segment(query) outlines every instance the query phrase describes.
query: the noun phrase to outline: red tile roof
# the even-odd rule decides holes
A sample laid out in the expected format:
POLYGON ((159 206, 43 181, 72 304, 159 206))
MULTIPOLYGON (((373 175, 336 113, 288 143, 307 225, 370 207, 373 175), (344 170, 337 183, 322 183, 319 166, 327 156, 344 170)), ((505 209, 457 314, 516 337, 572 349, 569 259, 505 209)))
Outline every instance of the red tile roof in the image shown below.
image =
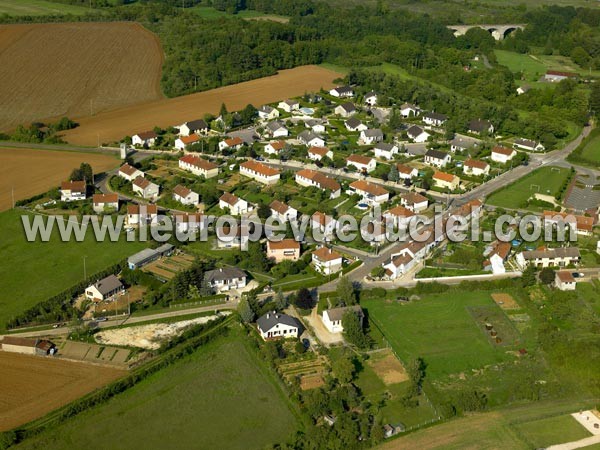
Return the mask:
POLYGON ((114 203, 118 202, 118 194, 94 194, 93 197, 93 203, 95 204, 110 203, 114 203))
POLYGON ((508 156, 512 155, 515 151, 514 149, 510 149, 505 147, 497 146, 495 146, 492 151, 492 153, 502 154, 503 155, 508 156))
POLYGON ((436 179, 451 183, 454 182, 454 181, 457 177, 454 175, 439 171, 436 171, 433 176, 433 179, 436 179))
POLYGON ((275 250, 292 249, 296 250, 296 249, 300 250, 300 243, 293 239, 284 239, 280 241, 267 241, 267 246, 269 250, 273 249, 275 250))
POLYGON ((217 165, 197 156, 188 154, 180 158, 179 160, 190 165, 197 167, 200 169, 208 171, 208 170, 212 170, 219 167, 217 165))
POLYGON ((334 250, 325 247, 321 247, 313 252, 313 255, 319 260, 323 262, 328 262, 337 259, 341 258, 342 256, 334 250))
POLYGON ((86 186, 84 181, 66 181, 61 183, 61 190, 69 190, 73 192, 85 192, 86 190, 86 186))
POLYGON ((368 165, 373 159, 373 158, 362 155, 358 155, 352 154, 354 155, 350 155, 347 159, 347 162, 356 163, 364 165, 368 165))
POLYGON ((302 169, 296 173, 296 175, 313 181, 319 185, 323 189, 328 189, 332 191, 338 191, 341 187, 338 182, 333 179, 328 177, 320 172, 309 169, 302 169))
POLYGON ((276 176, 280 174, 280 171, 276 169, 266 165, 254 160, 250 160, 241 164, 239 166, 251 171, 256 172, 266 177, 276 176))
POLYGON ((358 180, 350 183, 350 188, 355 190, 359 190, 375 196, 379 196, 384 195, 389 193, 386 189, 377 184, 371 183, 364 180, 358 180))

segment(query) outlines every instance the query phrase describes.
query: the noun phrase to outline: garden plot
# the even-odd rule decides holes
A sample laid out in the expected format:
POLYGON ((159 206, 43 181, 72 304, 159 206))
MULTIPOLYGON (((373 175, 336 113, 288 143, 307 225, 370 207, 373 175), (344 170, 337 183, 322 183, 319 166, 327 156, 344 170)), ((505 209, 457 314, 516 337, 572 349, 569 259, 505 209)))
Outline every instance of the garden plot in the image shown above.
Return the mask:
POLYGON ((400 362, 390 349, 386 349, 383 351, 371 354, 367 364, 370 366, 385 385, 397 384, 409 380, 408 376, 404 368, 400 362))
POLYGON ((160 279, 163 279, 167 281, 171 280, 178 272, 188 269, 192 265, 194 258, 188 255, 176 255, 169 257, 163 258, 152 262, 144 267, 144 271, 150 273, 160 279))
POLYGON ((304 390, 314 389, 324 385, 324 375, 327 369, 328 365, 327 359, 323 356, 319 356, 318 358, 304 361, 283 364, 278 367, 278 369, 284 379, 285 379, 289 382, 295 378, 299 378, 301 389, 304 390))

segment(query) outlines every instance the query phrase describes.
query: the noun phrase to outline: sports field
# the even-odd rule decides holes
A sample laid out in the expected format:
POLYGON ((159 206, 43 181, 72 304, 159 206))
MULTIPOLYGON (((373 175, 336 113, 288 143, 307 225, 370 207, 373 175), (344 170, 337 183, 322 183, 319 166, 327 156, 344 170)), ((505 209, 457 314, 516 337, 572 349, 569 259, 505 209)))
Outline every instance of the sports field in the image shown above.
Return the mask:
POLYGON ((493 193, 487 198, 486 203, 496 206, 504 208, 523 209, 527 208, 527 200, 536 193, 552 196, 556 195, 564 182, 568 177, 570 172, 567 168, 547 167, 543 167, 534 171, 528 175, 507 186, 493 193))
POLYGON ((182 123, 193 118, 201 117, 207 113, 217 114, 223 102, 230 111, 240 110, 249 104, 259 107, 264 104, 278 101, 316 91, 333 87, 333 80, 340 77, 339 73, 317 66, 303 66, 292 69, 282 70, 276 75, 180 97, 159 100, 87 117, 76 118, 80 126, 65 133, 65 139, 70 143, 79 145, 96 146, 99 138, 101 143, 115 142, 127 136, 131 136, 139 132, 149 130, 156 126, 165 127, 182 123))
POLYGON ((92 409, 22 444, 21 448, 63 449, 66 445, 70 448, 101 449, 139 448, 140 442, 144 442, 144 448, 149 450, 170 448, 189 449, 194 448, 217 449, 261 449, 286 440, 297 428, 296 418, 290 409, 288 400, 266 369, 238 335, 230 335, 208 344, 189 356, 151 376, 129 390, 98 407, 92 409))
POLYGON ((96 10, 87 7, 53 2, 42 0, 2 0, 0 3, 0 15, 5 14, 13 16, 28 16, 51 15, 69 14, 78 15, 86 14, 88 12, 96 10))
POLYGON ((90 233, 83 242, 70 242, 64 243, 59 240, 57 232, 53 233, 51 240, 47 243, 26 241, 21 221, 21 214, 27 214, 18 210, 11 210, 0 213, 0 228, 2 235, 0 242, 0 275, 0 329, 4 328, 7 320, 46 299, 61 292, 82 280, 84 276, 83 265, 83 257, 86 256, 86 269, 89 276, 117 262, 146 247, 146 243, 136 242, 100 243, 95 241, 90 233))

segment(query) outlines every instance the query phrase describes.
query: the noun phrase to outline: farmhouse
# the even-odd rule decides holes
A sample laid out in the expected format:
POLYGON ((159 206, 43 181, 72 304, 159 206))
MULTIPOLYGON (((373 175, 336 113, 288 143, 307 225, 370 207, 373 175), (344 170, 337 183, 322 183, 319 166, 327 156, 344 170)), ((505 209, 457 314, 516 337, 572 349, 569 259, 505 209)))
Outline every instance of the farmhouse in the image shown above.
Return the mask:
POLYGON ((397 155, 399 151, 398 147, 396 145, 387 143, 380 142, 375 145, 374 149, 374 154, 376 158, 383 158, 389 160, 393 159, 395 155, 397 155))
POLYGON ((200 142, 200 136, 196 134, 192 134, 188 135, 182 136, 175 140, 175 145, 174 145, 177 150, 184 150, 188 148, 190 146, 199 142, 200 142))
POLYGON ((61 183, 61 187, 60 191, 61 195, 61 201, 69 202, 74 201, 85 200, 87 190, 85 181, 67 181, 61 183))
POLYGON ((285 260, 297 261, 300 256, 300 243, 293 239, 284 239, 280 241, 275 241, 267 240, 267 257, 273 259, 277 264, 285 260))
POLYGON ((334 333, 339 333, 343 332, 343 327, 342 322, 344 315, 348 312, 356 314, 360 321, 361 327, 364 319, 364 314, 362 308, 358 305, 352 305, 354 306, 339 307, 326 310, 322 312, 322 322, 329 332, 334 333))
POLYGON ((415 213, 401 205, 399 205, 390 209, 383 214, 386 224, 390 225, 399 229, 403 229, 407 226, 410 221, 411 217, 415 216, 415 213))
POLYGON ((333 274, 338 272, 342 269, 343 259, 341 255, 334 250, 326 247, 321 247, 312 253, 312 260, 316 270, 325 275, 333 274))
POLYGON ((285 149, 286 145, 286 141, 275 141, 267 143, 264 148, 265 153, 271 155, 279 155, 281 151, 285 149))
POLYGON ((261 336, 264 340, 278 338, 297 338, 299 335, 299 330, 300 326, 296 318, 281 313, 269 312, 257 319, 257 328, 261 336))
POLYGON ((566 79, 573 78, 573 79, 578 77, 578 74, 570 72, 562 72, 560 71, 548 70, 544 76, 544 81, 553 83, 562 81, 566 79))
POLYGON ((431 113, 427 113, 422 117, 423 122, 427 125, 439 127, 443 125, 447 120, 448 118, 446 115, 438 113, 432 112, 431 113))
POLYGON ((220 151, 223 151, 227 149, 238 150, 244 145, 244 141, 239 137, 232 137, 234 138, 229 138, 219 142, 218 146, 220 151))
POLYGON ((199 194, 194 192, 190 189, 182 185, 178 185, 173 188, 173 199, 185 205, 191 205, 196 206, 199 202, 199 194))
POLYGON ((146 205, 129 204, 127 207, 127 223, 129 226, 143 224, 149 224, 154 225, 158 223, 158 210, 157 205, 150 204, 146 205))
POLYGON ((240 174, 251 178, 258 182, 265 184, 276 184, 280 178, 280 171, 254 160, 250 160, 240 164, 240 174))
POLYGON ((272 138, 285 137, 289 136, 289 132, 282 122, 278 121, 272 121, 267 124, 266 129, 266 134, 272 138))
POLYGON ((315 230, 319 230, 324 236, 328 236, 332 235, 336 228, 338 223, 333 217, 317 210, 311 217, 311 229, 315 230))
POLYGON ((321 161, 323 157, 327 157, 330 159, 334 158, 333 157, 333 152, 327 148, 325 147, 310 147, 308 150, 308 158, 314 161, 321 161))
POLYGON ((420 127, 415 125, 414 125, 407 129, 407 134, 410 139, 417 143, 421 143, 425 142, 429 139, 430 135, 430 134, 425 131, 420 127))
POLYGON ((473 120, 468 123, 467 128, 468 132, 473 134, 480 135, 483 133, 487 133, 492 134, 494 131, 494 127, 489 121, 485 120, 477 119, 478 120, 473 120))
POLYGON ((416 168, 403 164, 397 164, 397 168, 399 175, 400 179, 410 179, 418 176, 418 171, 416 168))
POLYGON ((349 185, 350 189, 355 193, 362 196, 363 201, 364 201, 371 205, 379 205, 388 201, 389 199, 389 192, 384 188, 378 184, 374 184, 364 180, 358 180, 353 182, 349 185))
POLYGON ((431 166, 439 168, 443 168, 451 162, 451 156, 447 153, 441 151, 435 150, 428 150, 424 157, 424 163, 431 166))
POLYGON ((298 101, 289 99, 284 101, 283 101, 278 104, 278 108, 279 108, 288 113, 290 113, 295 110, 297 110, 301 107, 298 101))
POLYGON ((3 351, 8 352, 32 355, 39 355, 41 356, 54 355, 57 350, 55 344, 48 340, 33 338, 26 338, 15 336, 5 336, 1 342, 3 351))
POLYGON ((186 122, 179 127, 179 135, 185 137, 194 134, 203 134, 208 133, 209 129, 208 125, 205 121, 201 119, 197 119, 192 121, 186 122))
POLYGON ((334 110, 334 113, 342 117, 347 118, 357 113, 357 110, 354 104, 350 102, 347 102, 337 106, 334 110))
POLYGON ((298 134, 298 140, 302 143, 308 147, 325 147, 325 142, 320 136, 316 134, 311 131, 306 130, 298 134))
POLYGON ((230 213, 236 215, 240 215, 248 212, 248 202, 244 200, 239 198, 233 194, 226 191, 219 199, 219 205, 220 209, 229 209, 230 213))
POLYGON ((159 186, 156 184, 141 176, 134 180, 132 185, 133 191, 145 199, 155 200, 159 194, 159 186))
POLYGON ((530 151, 544 151, 545 147, 540 143, 532 140, 521 138, 517 138, 513 144, 513 148, 525 150, 530 151))
POLYGON ((362 172, 368 173, 373 171, 376 167, 376 159, 372 158, 366 156, 353 154, 349 156, 346 160, 346 167, 353 167, 362 172))
POLYGON ((137 134, 132 137, 132 145, 142 146, 146 147, 150 147, 154 145, 158 136, 155 131, 148 131, 142 132, 137 134))
POLYGON ((106 301, 104 300, 113 299, 118 295, 122 295, 126 292, 124 286, 116 276, 111 274, 86 288, 85 293, 86 298, 95 302, 106 301))
POLYGON ((292 220, 296 220, 298 216, 298 211, 286 204, 278 200, 274 200, 270 205, 271 211, 271 215, 276 217, 283 222, 286 222, 292 220))
POLYGON ((225 267, 205 272, 204 278, 205 280, 213 291, 218 293, 246 287, 247 275, 243 270, 233 267, 225 267))
POLYGON ((339 98, 348 97, 353 97, 354 93, 353 89, 349 86, 343 86, 341 87, 337 87, 330 90, 329 93, 331 96, 339 98))
POLYGON ((491 156, 491 160, 495 162, 502 163, 504 164, 511 160, 515 157, 517 153, 514 149, 510 149, 505 147, 496 146, 492 149, 491 156))
POLYGON ((143 172, 132 166, 128 164, 123 164, 125 165, 121 166, 118 172, 118 175, 123 178, 129 181, 132 181, 141 176, 141 177, 145 176, 144 172, 143 172))
POLYGON ((472 159, 467 159, 463 165, 463 173, 472 175, 477 176, 481 176, 488 175, 490 170, 490 166, 486 162, 478 160, 472 159))
POLYGON ((338 182, 317 171, 309 169, 302 169, 295 174, 295 182, 302 186, 313 186, 323 190, 330 190, 330 198, 336 198, 340 196, 341 192, 341 187, 338 182))
POLYGON ((556 271, 554 284, 556 288, 563 291, 572 290, 576 290, 576 280, 572 275, 571 271, 564 270, 556 271))
POLYGON ((522 268, 532 265, 537 268, 554 267, 565 267, 571 265, 577 265, 581 259, 580 250, 576 247, 561 247, 561 248, 527 251, 517 254, 516 259, 517 264, 522 268))
POLYGON ((369 129, 361 131, 359 140, 362 144, 367 145, 371 145, 378 142, 382 141, 384 137, 383 131, 380 129, 369 129))
POLYGON ((457 136, 449 142, 450 145, 450 149, 452 152, 468 150, 479 145, 479 141, 473 138, 457 136))
POLYGON ((365 95, 363 99, 365 104, 370 105, 368 106, 373 106, 377 105, 378 97, 377 93, 373 91, 371 91, 366 94, 365 95))
POLYGON ((217 165, 197 156, 193 155, 185 155, 179 159, 179 168, 184 170, 189 171, 195 175, 204 177, 208 179, 217 176, 219 172, 219 169, 217 165))
POLYGON ((258 115, 260 119, 265 120, 272 120, 278 118, 280 114, 278 110, 268 105, 262 105, 258 110, 258 115))
POLYGON ((427 209, 428 205, 428 199, 422 195, 415 192, 410 192, 400 196, 401 201, 401 205, 405 207, 414 213, 418 213, 427 209))
POLYGON ((412 116, 416 116, 420 115, 421 111, 421 109, 417 106, 412 104, 406 103, 404 103, 400 108, 400 112, 402 117, 404 118, 408 118, 412 116))
POLYGON ((118 202, 119 204, 118 194, 94 194, 92 202, 93 202, 93 210, 98 214, 109 211, 117 211, 119 207, 118 202))
POLYGON ((436 186, 453 191, 458 188, 460 182, 460 178, 452 174, 447 173, 439 171, 436 171, 433 176, 433 180, 436 186))
POLYGON ((365 125, 358 119, 354 117, 350 117, 350 118, 346 120, 344 124, 347 130, 353 132, 357 132, 364 131, 368 129, 369 128, 365 125))
POLYGON ((180 233, 191 233, 203 230, 206 224, 205 218, 202 214, 198 213, 186 213, 182 214, 174 214, 173 218, 175 222, 175 230, 180 233))

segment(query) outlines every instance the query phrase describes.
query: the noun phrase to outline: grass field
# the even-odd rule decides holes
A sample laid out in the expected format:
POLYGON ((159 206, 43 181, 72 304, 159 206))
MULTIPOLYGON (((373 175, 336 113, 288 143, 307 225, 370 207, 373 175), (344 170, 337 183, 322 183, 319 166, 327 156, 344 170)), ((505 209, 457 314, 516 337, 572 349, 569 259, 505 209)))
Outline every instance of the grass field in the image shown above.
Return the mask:
POLYGON ((22 444, 21 448, 61 449, 65 448, 108 449, 138 448, 143 441, 145 450, 171 448, 260 449, 285 440, 298 428, 295 417, 290 409, 288 401, 262 364, 247 348, 241 337, 230 335, 207 344, 188 357, 146 379, 134 387, 103 405, 85 412, 71 420, 22 444))
POLYGON ((596 133, 594 137, 587 142, 581 153, 581 157, 594 162, 598 165, 600 165, 600 133, 596 133))
POLYGON ((51 240, 47 243, 26 241, 20 217, 24 212, 17 210, 0 212, 0 228, 2 235, 0 242, 0 271, 2 275, 0 285, 0 329, 4 328, 7 320, 40 302, 83 280, 83 257, 86 256, 86 268, 88 276, 117 262, 146 247, 146 243, 138 242, 98 243, 90 233, 83 242, 61 242, 58 237, 58 232, 53 233, 51 240))
POLYGON ((564 443, 579 440, 591 436, 589 432, 570 415, 563 415, 552 417, 518 424, 514 426, 522 435, 525 440, 534 448, 541 448, 556 444, 564 443))
POLYGON ((288 17, 277 15, 265 14, 261 12, 253 10, 243 10, 234 15, 228 13, 224 11, 220 11, 212 7, 202 6, 195 6, 187 10, 192 12, 202 18, 207 19, 216 19, 224 17, 235 18, 235 17, 248 20, 269 20, 283 23, 287 23, 290 19, 288 17))
MULTIPOLYGON (((536 170, 512 184, 508 185, 493 193, 487 198, 486 203, 496 206, 505 208, 522 209, 527 208, 527 200, 537 192, 546 195, 555 196, 562 185, 569 175, 570 171, 566 168, 544 167, 536 170)), ((535 207, 531 207, 530 209, 535 209, 535 207)))
POLYGON ((536 81, 545 74, 547 67, 541 61, 537 60, 526 54, 521 54, 509 51, 501 50, 494 50, 499 64, 506 66, 513 72, 523 72, 527 81, 533 82, 536 81))
POLYGON ((12 16, 32 16, 68 14, 78 15, 82 15, 95 10, 88 7, 58 3, 41 0, 3 0, 0 3, 0 15, 5 14, 12 16))

